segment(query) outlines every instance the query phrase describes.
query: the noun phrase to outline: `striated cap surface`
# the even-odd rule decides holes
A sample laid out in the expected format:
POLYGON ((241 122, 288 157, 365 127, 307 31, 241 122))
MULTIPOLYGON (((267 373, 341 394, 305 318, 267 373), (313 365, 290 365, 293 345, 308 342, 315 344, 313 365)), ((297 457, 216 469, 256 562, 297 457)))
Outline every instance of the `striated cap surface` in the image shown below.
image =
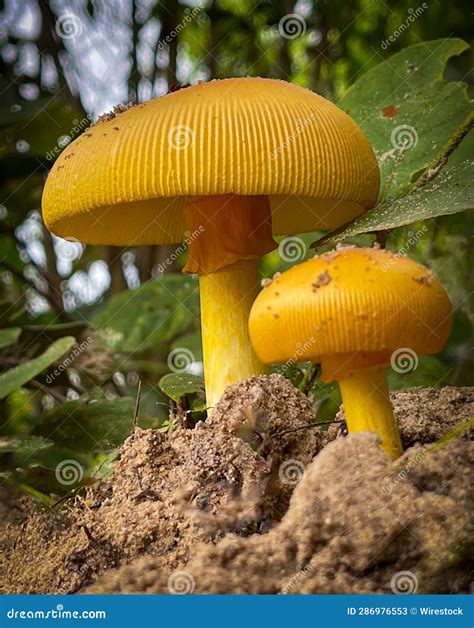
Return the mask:
POLYGON ((78 238, 85 243, 127 245, 180 242, 186 237, 185 206, 196 197, 231 194, 269 197, 274 234, 285 234, 339 226, 374 205, 379 190, 379 173, 376 159, 368 142, 353 120, 333 104, 309 90, 279 80, 250 78, 236 78, 208 82, 174 92, 129 109, 93 125, 62 152, 48 176, 42 200, 43 215, 47 227, 58 236, 78 238))
POLYGON ((249 321, 249 330, 252 343, 259 358, 266 363, 282 363, 288 360, 322 362, 328 374, 333 370, 331 365, 347 371, 378 364, 389 364, 393 352, 405 347, 418 356, 439 352, 446 342, 451 328, 452 308, 447 294, 440 282, 424 267, 410 259, 385 250, 347 247, 321 255, 296 266, 279 276, 260 292, 251 310, 249 321))

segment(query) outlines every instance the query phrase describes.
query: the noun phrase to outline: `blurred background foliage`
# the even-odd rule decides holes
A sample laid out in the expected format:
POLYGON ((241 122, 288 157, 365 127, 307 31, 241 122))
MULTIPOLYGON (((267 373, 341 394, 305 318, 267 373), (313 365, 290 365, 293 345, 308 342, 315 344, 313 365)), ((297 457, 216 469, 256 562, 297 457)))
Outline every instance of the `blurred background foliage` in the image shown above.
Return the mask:
MULTIPOLYGON (((471 44, 470 1, 433 2, 392 41, 388 39, 416 8, 410 0, 297 1, 209 0, 202 3, 147 0, 105 0, 68 2, 37 0, 13 0, 1 3, 0 24, 0 336, 0 459, 3 488, 17 486, 48 503, 76 486, 108 475, 120 445, 136 424, 170 429, 174 421, 194 421, 204 416, 197 280, 179 272, 185 262, 185 252, 162 273, 158 270, 175 248, 151 246, 138 248, 88 247, 54 237, 43 226, 40 210, 42 188, 49 169, 63 148, 94 120, 120 102, 141 102, 196 81, 235 76, 263 76, 288 80, 311 89, 342 105, 358 92, 347 88, 390 56, 408 46, 443 37, 457 37, 471 44), (76 460, 83 471, 70 486, 58 481, 55 471, 61 460, 76 460), (278 26, 289 13, 301 17, 305 27, 297 38, 282 37, 278 26), (160 379, 170 371, 169 356, 179 347, 191 357, 179 377, 160 379), (140 403, 136 404, 138 383, 141 382, 140 403)), ((451 340, 441 356, 422 359, 413 374, 390 374, 391 387, 469 385, 473 364, 471 340, 472 308, 472 216, 465 212, 451 215, 446 201, 444 215, 378 233, 387 247, 399 251, 423 227, 422 234, 409 249, 409 255, 433 269, 444 283, 457 310, 451 340)), ((284 368, 284 374, 313 399, 318 421, 332 420, 339 405, 336 387, 322 385, 310 364, 284 368)), ((316 233, 298 236, 304 247, 296 259, 285 260, 277 250, 264 257, 261 264, 261 277, 267 277, 315 254, 310 245, 324 234, 316 233)), ((440 59, 446 81, 472 85, 470 52, 459 50, 440 59)), ((444 130, 455 115, 449 108, 426 111, 419 124, 445 147, 444 130)), ((381 65, 382 70, 369 89, 359 82, 358 90, 376 99, 392 78, 390 68, 381 65)), ((450 164, 472 157, 472 132, 449 159, 450 164)), ((374 145, 382 130, 363 121, 351 110, 374 145)), ((375 237, 361 232, 348 241, 370 246, 375 237)), ((421 171, 428 165, 421 158, 411 166, 421 171)), ((455 105, 466 106, 461 87, 455 105)), ((436 46, 429 53, 437 58, 436 46)))

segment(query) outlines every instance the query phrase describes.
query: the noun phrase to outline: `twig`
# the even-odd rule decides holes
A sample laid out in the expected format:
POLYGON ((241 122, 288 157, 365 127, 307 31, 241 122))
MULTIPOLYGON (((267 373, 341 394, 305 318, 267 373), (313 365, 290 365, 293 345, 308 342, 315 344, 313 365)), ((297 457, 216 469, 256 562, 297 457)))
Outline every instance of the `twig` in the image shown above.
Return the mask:
POLYGON ((35 379, 29 381, 29 383, 34 387, 49 395, 54 398, 57 402, 62 404, 66 402, 66 398, 62 395, 51 388, 48 388, 35 379))
POLYGON ((271 437, 273 438, 276 436, 280 436, 302 430, 309 429, 316 427, 320 427, 322 425, 326 425, 336 423, 343 423, 346 421, 342 420, 337 420, 318 422, 313 424, 301 426, 278 432, 277 432, 271 437))
POLYGON ((447 162, 449 157, 460 144, 464 138, 474 126, 474 115, 471 114, 467 121, 458 134, 445 151, 431 167, 425 171, 425 172, 415 184, 412 189, 411 193, 426 185, 436 177, 447 162))
POLYGON ((141 384, 141 380, 139 380, 138 383, 135 407, 132 426, 133 426, 133 430, 131 431, 134 431, 137 425, 138 417, 140 402, 141 384))

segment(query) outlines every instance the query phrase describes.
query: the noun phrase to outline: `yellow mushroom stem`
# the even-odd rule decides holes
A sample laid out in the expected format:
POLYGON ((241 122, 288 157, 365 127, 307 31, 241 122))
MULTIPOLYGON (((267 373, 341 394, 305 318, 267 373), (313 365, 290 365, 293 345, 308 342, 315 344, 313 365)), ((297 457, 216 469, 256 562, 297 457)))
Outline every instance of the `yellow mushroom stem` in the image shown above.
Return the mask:
POLYGON ((259 289, 257 273, 257 260, 276 246, 271 234, 271 212, 267 196, 247 196, 223 195, 194 198, 189 201, 186 210, 187 227, 191 233, 200 234, 190 242, 188 262, 183 272, 199 274, 203 357, 207 407, 214 407, 227 386, 253 375, 264 374, 265 368, 253 351, 248 332, 248 319, 250 310, 259 289))
POLYGON ((389 391, 386 376, 386 368, 382 366, 362 369, 346 376, 338 378, 347 426, 349 433, 361 431, 372 431, 377 433, 382 440, 382 447, 389 457, 394 460, 403 454, 403 449, 397 423, 395 418, 389 396, 389 391))

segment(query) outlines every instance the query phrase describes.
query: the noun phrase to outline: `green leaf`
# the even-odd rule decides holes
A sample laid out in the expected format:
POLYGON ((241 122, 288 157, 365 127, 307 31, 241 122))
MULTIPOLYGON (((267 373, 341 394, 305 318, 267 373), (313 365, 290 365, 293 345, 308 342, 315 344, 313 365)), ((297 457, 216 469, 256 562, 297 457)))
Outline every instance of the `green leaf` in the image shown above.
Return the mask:
POLYGON ((358 123, 374 149, 379 163, 381 175, 381 198, 397 198, 410 189, 415 176, 432 165, 443 155, 472 114, 472 105, 469 100, 465 84, 443 81, 443 74, 448 60, 468 49, 468 45, 460 39, 442 39, 411 46, 392 56, 364 74, 347 92, 338 104, 358 123))
POLYGON ((75 337, 67 336, 58 340, 46 350, 43 354, 0 375, 0 399, 2 399, 16 389, 21 387, 53 364, 69 350, 71 349, 75 342, 75 337))
POLYGON ((23 304, 16 308, 13 306, 11 299, 2 299, 0 302, 0 324, 4 325, 9 321, 13 320, 23 313, 24 309, 23 304))
POLYGON ((420 358, 415 370, 405 373, 398 373, 391 369, 388 370, 388 380, 390 389, 394 391, 407 388, 420 387, 431 387, 438 388, 449 383, 450 369, 437 358, 432 356, 429 356, 420 358))
POLYGON ((159 384, 160 389, 170 398, 175 401, 178 401, 189 394, 200 393, 204 393, 204 382, 202 377, 196 375, 181 373, 169 373, 160 379, 159 384))
POLYGON ((18 436, 14 437, 8 436, 0 436, 0 453, 15 453, 21 455, 29 455, 37 450, 49 448, 53 445, 53 441, 41 437, 29 435, 31 436, 18 436))
POLYGON ((0 349, 4 348, 16 343, 18 339, 21 332, 21 328, 8 328, 4 329, 0 329, 0 349))
MULTIPOLYGON (((133 429, 133 421, 135 405, 135 399, 127 396, 113 400, 102 399, 92 400, 83 398, 65 403, 52 412, 43 416, 40 425, 35 428, 35 433, 45 436, 53 435, 55 444, 77 451, 85 452, 110 450, 120 446, 133 429)), ((156 421, 150 416, 140 413, 138 419, 138 424, 142 427, 151 427, 156 425, 156 421)))
POLYGON ((69 323, 63 323, 47 325, 23 325, 20 341, 29 345, 33 342, 48 346, 52 341, 64 337, 62 336, 74 334, 76 337, 87 328, 87 324, 83 322, 73 322, 69 323))
POLYGON ((444 169, 429 183, 422 187, 415 189, 413 193, 393 201, 383 201, 348 225, 331 233, 317 242, 312 246, 333 245, 349 237, 374 231, 386 230, 443 215, 447 215, 469 210, 474 208, 474 179, 472 175, 474 159, 469 159, 457 165, 444 169))
POLYGON ((197 329, 199 322, 199 305, 197 289, 197 282, 194 278, 179 274, 170 274, 146 283, 135 291, 125 291, 114 296, 108 301, 107 305, 94 319, 94 325, 113 350, 123 352, 141 351, 151 348, 157 350, 191 328, 197 329))

